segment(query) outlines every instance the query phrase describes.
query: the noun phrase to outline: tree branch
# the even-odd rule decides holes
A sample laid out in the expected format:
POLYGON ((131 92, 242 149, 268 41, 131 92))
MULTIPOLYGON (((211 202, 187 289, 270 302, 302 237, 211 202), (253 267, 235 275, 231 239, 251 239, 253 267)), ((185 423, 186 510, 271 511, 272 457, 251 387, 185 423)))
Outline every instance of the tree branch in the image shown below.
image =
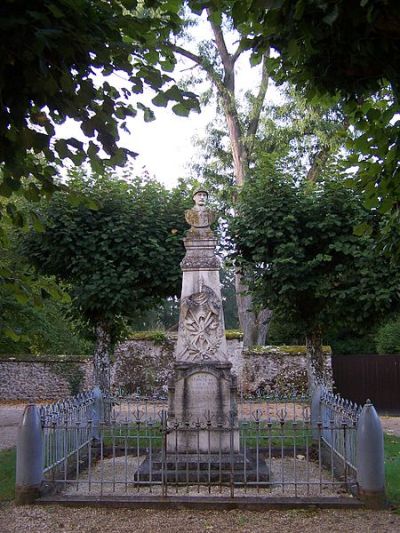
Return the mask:
POLYGON ((182 56, 187 58, 191 60, 206 72, 210 79, 212 83, 216 85, 218 91, 222 92, 226 91, 223 81, 218 75, 212 66, 200 56, 181 47, 177 45, 171 44, 172 50, 182 56))
POLYGON ((225 69, 232 69, 233 65, 232 58, 227 48, 222 30, 220 25, 217 24, 211 19, 212 11, 209 7, 207 13, 209 17, 209 21, 215 38, 215 42, 223 64, 225 69))
POLYGON ((212 10, 208 7, 207 12, 209 19, 210 24, 214 35, 215 41, 216 46, 222 62, 224 69, 224 84, 229 92, 234 93, 235 86, 234 63, 233 59, 229 52, 227 48, 222 30, 220 25, 216 24, 211 18, 212 10))
POLYGON ((270 53, 270 48, 263 54, 262 67, 262 75, 258 93, 255 99, 253 107, 250 113, 250 119, 246 134, 246 138, 248 154, 251 154, 254 143, 254 137, 257 131, 259 123, 262 108, 265 98, 266 93, 268 88, 269 78, 269 74, 267 68, 266 62, 268 58, 270 53))
POLYGON ((232 55, 231 57, 233 64, 235 64, 237 60, 240 56, 242 52, 242 50, 240 44, 239 45, 237 49, 232 55))
POLYGON ((315 183, 321 171, 323 166, 326 162, 329 156, 330 146, 324 144, 321 149, 317 153, 314 158, 306 178, 309 182, 315 183))

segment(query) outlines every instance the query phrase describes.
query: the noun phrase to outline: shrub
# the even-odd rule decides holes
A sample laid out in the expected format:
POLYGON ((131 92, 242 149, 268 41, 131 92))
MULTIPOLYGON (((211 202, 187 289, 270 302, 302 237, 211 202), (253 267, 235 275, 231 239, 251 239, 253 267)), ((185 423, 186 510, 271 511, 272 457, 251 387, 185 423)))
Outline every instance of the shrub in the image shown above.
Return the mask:
POLYGON ((381 327, 378 331, 376 337, 376 342, 377 350, 379 354, 385 354, 400 353, 400 316, 395 319, 388 322, 381 327))

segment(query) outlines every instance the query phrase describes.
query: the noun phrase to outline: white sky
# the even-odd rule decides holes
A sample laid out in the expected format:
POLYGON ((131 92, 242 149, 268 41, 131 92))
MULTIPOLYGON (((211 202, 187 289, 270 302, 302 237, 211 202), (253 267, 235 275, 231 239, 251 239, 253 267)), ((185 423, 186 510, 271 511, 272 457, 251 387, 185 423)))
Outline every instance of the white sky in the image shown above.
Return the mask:
MULTIPOLYGON (((139 116, 131 121, 131 138, 125 134, 121 135, 123 145, 139 153, 139 155, 134 162, 134 167, 139 173, 144 165, 149 172, 162 182, 169 186, 175 185, 178 177, 184 177, 189 173, 187 168, 198 150, 193 141, 194 137, 201 137, 205 134, 206 126, 215 118, 215 109, 213 105, 206 107, 202 107, 200 114, 193 112, 187 117, 176 116, 169 108, 154 108, 157 119, 153 122, 145 123, 139 116)), ((244 60, 238 70, 237 85, 239 93, 254 88, 258 87, 259 69, 251 68, 244 60)), ((273 87, 268 91, 267 98, 276 100, 277 90, 273 87)))
MULTIPOLYGON (((148 104, 155 111, 156 121, 145 123, 141 112, 134 118, 128 118, 127 123, 130 135, 123 131, 120 132, 121 139, 119 145, 140 154, 136 159, 131 159, 134 171, 138 175, 142 174, 144 167, 154 177, 169 187, 174 186, 179 178, 187 176, 189 163, 197 157, 198 148, 194 146, 193 137, 203 137, 207 124, 215 118, 214 106, 203 107, 200 114, 193 112, 187 117, 180 117, 174 114, 171 108, 161 108, 150 105, 151 99, 156 95, 148 88, 144 95, 139 95, 138 100, 148 104)), ((250 68, 248 56, 238 58, 236 73, 236 84, 238 95, 252 89, 257 90, 260 76, 260 71, 259 67, 250 68)), ((57 128, 58 134, 62 137, 74 136, 80 139, 85 140, 78 124, 69 119, 63 126, 57 128)), ((194 64, 187 60, 180 60, 172 76, 178 82, 187 75, 187 70, 194 64)), ((207 22, 203 21, 194 30, 192 41, 211 37, 211 31, 207 22)), ((276 101, 279 92, 272 86, 267 93, 267 98, 276 101)), ((119 79, 110 77, 110 83, 120 86, 124 84, 119 79)), ((196 52, 196 46, 185 43, 187 47, 196 52)), ((193 70, 194 74, 199 70, 193 70)))

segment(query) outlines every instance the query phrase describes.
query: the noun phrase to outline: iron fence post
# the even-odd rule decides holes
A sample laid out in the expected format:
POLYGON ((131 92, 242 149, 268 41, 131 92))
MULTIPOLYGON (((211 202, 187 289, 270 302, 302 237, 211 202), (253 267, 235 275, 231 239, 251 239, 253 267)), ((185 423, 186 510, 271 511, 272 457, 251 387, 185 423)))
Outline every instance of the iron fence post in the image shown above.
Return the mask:
POLYGON ((358 422, 357 435, 357 480, 359 488, 359 495, 370 507, 381 507, 385 505, 385 483, 384 460, 384 440, 382 426, 378 415, 370 400, 367 401, 363 408, 358 422))
POLYGON ((96 386, 93 391, 92 417, 92 433, 91 437, 95 440, 100 440, 100 425, 101 421, 104 421, 104 402, 102 393, 99 387, 96 386))
POLYGON ((321 403, 321 399, 323 392, 323 387, 319 384, 314 390, 312 395, 311 402, 311 422, 312 436, 313 440, 318 440, 321 434, 319 426, 322 420, 321 403))
POLYGON ((40 492, 43 476, 43 461, 44 457, 43 448, 43 439, 40 413, 38 407, 32 403, 26 406, 18 428, 17 443, 16 468, 16 477, 15 500, 17 505, 23 505, 33 503, 34 500, 40 497, 40 492))

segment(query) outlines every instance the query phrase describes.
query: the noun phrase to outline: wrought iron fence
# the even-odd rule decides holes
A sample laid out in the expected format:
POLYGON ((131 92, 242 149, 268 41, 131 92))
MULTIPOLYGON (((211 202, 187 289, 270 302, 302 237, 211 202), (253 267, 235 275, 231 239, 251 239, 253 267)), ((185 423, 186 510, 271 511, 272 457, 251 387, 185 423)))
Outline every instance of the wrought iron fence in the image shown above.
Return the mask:
POLYGON ((79 453, 79 450, 88 445, 93 437, 93 419, 96 419, 95 402, 95 395, 94 391, 89 391, 78 395, 46 406, 41 406, 39 411, 43 432, 43 451, 44 473, 49 471, 68 461, 70 457, 79 453))
POLYGON ((168 417, 166 399, 117 394, 103 399, 98 390, 42 409, 45 465, 44 470, 45 478, 67 497, 72 494, 133 494, 145 491, 150 494, 191 494, 239 495, 248 494, 308 496, 330 496, 349 491, 357 482, 355 447, 358 420, 360 409, 325 391, 321 392, 319 400, 320 414, 317 418, 311 416, 310 400, 302 395, 289 398, 267 397, 238 402, 238 415, 232 413, 229 419, 217 422, 205 413, 203 418, 180 420, 168 417), (186 450, 181 444, 186 438, 190 445, 186 450), (343 468, 337 467, 339 457, 343 468))
POLYGON ((320 392, 320 419, 318 422, 321 427, 321 442, 330 449, 332 465, 334 462, 346 478, 349 472, 355 474, 357 469, 357 426, 362 411, 362 407, 333 393, 323 388, 320 392), (341 427, 342 431, 335 431, 334 427, 341 427))

